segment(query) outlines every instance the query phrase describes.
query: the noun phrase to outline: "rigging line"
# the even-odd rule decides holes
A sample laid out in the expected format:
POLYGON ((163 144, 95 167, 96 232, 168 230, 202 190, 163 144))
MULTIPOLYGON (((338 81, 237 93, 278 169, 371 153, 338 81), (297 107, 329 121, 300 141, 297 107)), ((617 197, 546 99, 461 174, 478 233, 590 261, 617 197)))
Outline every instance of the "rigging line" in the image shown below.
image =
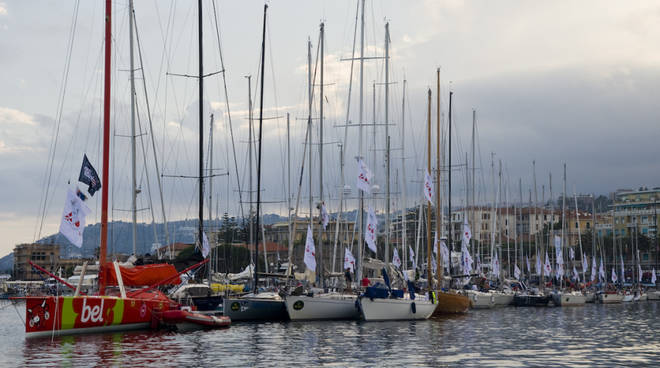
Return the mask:
POLYGON ((34 240, 36 241, 41 235, 46 213, 46 205, 48 198, 48 194, 52 176, 52 173, 62 117, 63 106, 68 82, 68 77, 71 64, 71 58, 77 25, 78 13, 80 3, 79 0, 75 4, 68 44, 68 52, 67 59, 63 73, 63 85, 60 91, 60 95, 58 107, 56 112, 57 120, 54 128, 55 132, 50 147, 47 168, 48 174, 44 176, 44 180, 45 186, 41 186, 46 189, 43 193, 43 205, 41 209, 41 218, 38 225, 39 229, 35 232, 34 240))
POLYGON ((227 112, 227 116, 231 140, 233 154, 233 158, 239 195, 239 202, 241 217, 245 220, 244 209, 242 203, 241 185, 237 162, 235 144, 229 102, 228 92, 226 80, 226 71, 224 63, 219 31, 218 17, 216 11, 216 1, 212 0, 213 10, 213 14, 215 23, 216 37, 218 44, 218 48, 221 65, 221 69, 225 72, 222 73, 223 84, 225 96, 225 103, 227 112))
MULTIPOLYGON (((277 89, 277 85, 275 76, 274 59, 272 52, 273 48, 271 43, 272 41, 272 32, 270 29, 270 23, 267 23, 267 37, 269 56, 269 64, 271 68, 271 77, 272 81, 273 95, 275 107, 275 114, 276 118, 277 130, 279 132, 281 127, 280 123, 279 110, 279 106, 277 89)), ((286 157, 284 145, 282 139, 282 134, 277 134, 278 139, 279 143, 280 153, 280 162, 286 162, 286 157)), ((280 175, 281 180, 281 184, 282 196, 286 196, 286 175, 280 175)))

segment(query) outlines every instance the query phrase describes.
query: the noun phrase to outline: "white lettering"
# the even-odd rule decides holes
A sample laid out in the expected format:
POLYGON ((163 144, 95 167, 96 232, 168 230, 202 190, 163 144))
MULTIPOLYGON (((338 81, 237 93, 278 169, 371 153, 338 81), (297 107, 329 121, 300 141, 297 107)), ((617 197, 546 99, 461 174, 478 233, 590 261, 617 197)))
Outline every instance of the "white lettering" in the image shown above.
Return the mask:
POLYGON ((99 322, 103 322, 103 317, 102 313, 103 309, 104 301, 105 300, 101 299, 101 304, 93 307, 86 305, 87 298, 83 298, 83 302, 81 320, 81 322, 85 323, 91 320, 91 322, 95 323, 99 322))

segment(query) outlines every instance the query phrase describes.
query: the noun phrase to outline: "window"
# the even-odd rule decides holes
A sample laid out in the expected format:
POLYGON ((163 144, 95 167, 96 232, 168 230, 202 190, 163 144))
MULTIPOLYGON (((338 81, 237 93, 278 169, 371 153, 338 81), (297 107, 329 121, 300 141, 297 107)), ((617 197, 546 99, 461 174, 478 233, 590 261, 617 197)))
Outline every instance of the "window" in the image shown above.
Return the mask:
POLYGON ((577 222, 575 222, 575 228, 577 229, 579 227, 579 223, 577 222))
POLYGON ((590 229, 590 224, 588 221, 586 224, 586 229, 590 229))

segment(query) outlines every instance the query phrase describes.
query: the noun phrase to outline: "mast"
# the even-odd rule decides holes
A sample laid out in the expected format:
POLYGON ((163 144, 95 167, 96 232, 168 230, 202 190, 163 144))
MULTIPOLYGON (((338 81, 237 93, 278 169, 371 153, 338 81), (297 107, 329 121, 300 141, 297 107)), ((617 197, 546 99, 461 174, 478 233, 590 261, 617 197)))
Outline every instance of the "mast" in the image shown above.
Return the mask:
POLYGON ((131 178, 132 182, 131 195, 132 229, 132 243, 133 255, 137 254, 136 248, 137 240, 137 211, 136 202, 137 198, 136 169, 136 142, 135 119, 136 114, 135 109, 135 104, 134 57, 134 30, 133 19, 134 5, 133 0, 129 0, 129 23, 130 65, 129 74, 130 72, 131 118, 131 157, 132 165, 131 178))
MULTIPOLYGON (((441 150, 440 146, 441 134, 440 101, 440 68, 436 68, 437 87, 436 100, 436 123, 437 127, 436 144, 436 180, 438 189, 436 195, 436 235, 440 241, 441 235, 441 215, 442 209, 440 201, 441 195, 441 179, 442 163, 440 155, 441 150)), ((438 278, 438 286, 442 288, 442 279, 444 262, 442 258, 442 253, 438 251, 438 260, 436 264, 436 274, 438 278)), ((429 228, 431 225, 431 218, 429 215, 429 228)), ((429 129, 429 137, 431 133, 429 129)), ((450 261, 451 259, 451 252, 450 254, 450 261)))
MULTIPOLYGON (((291 203, 291 163, 290 140, 290 116, 287 112, 287 201, 288 235, 288 256, 289 268, 292 264, 293 246, 293 237, 291 215, 292 210, 291 203)), ((287 276, 289 273, 287 269, 287 276)))
MULTIPOLYGON (((426 225, 427 233, 427 282, 429 291, 433 291, 432 263, 432 250, 431 227, 431 204, 427 202, 427 227, 426 225)), ((431 99, 432 93, 430 87, 428 90, 428 103, 427 126, 427 170, 430 175, 431 169, 431 99)))
MULTIPOLYGON (((323 189, 323 121, 324 81, 324 25, 323 21, 320 25, 320 61, 321 65, 320 70, 320 83, 319 110, 320 114, 319 119, 319 210, 321 210, 324 204, 323 189)), ((319 269, 320 285, 325 288, 325 282, 323 272, 324 268, 323 265, 323 239, 324 227, 321 223, 319 227, 318 249, 319 257, 319 269)), ((322 216, 319 216, 319 222, 322 222, 322 216)))
MULTIPOLYGON (((566 165, 564 162, 563 167, 563 184, 562 207, 562 223, 561 236, 560 251, 562 252, 565 245, 565 241, 564 237, 568 228, 565 223, 565 217, 566 203, 565 199, 566 195, 566 165)), ((564 288, 563 287, 563 275, 560 275, 560 289, 564 288)), ((577 216, 577 208, 576 210, 576 219, 580 220, 577 216)), ((557 260, 558 265, 560 260, 557 260)), ((579 223, 578 226, 579 229, 579 223)))
MULTIPOLYGON (((581 260, 585 257, 584 256, 581 237, 581 231, 579 225, 579 216, 577 199, 577 195, 574 186, 574 196, 575 202, 576 216, 578 223, 578 237, 580 249, 580 258, 581 260)), ((583 281, 587 282, 586 281, 585 276, 584 269, 583 267, 582 277, 583 281)), ((592 227, 596 225, 595 224, 592 220, 592 227)))
POLYGON ((385 115, 386 149, 386 158, 387 162, 386 173, 386 232, 385 255, 385 262, 389 264, 390 230, 390 158, 391 154, 390 149, 389 122, 389 45, 389 23, 385 23, 385 28, 385 115))
POLYGON ((204 200, 203 195, 203 41, 203 36, 202 32, 203 28, 202 21, 202 0, 198 0, 198 43, 199 71, 198 75, 199 83, 199 145, 199 196, 198 219, 198 240, 200 248, 203 246, 203 204, 204 200))
POLYGON ((406 244, 407 237, 406 230, 407 207, 406 194, 406 187, 405 154, 405 109, 406 79, 403 80, 402 105, 401 134, 401 141, 402 153, 401 158, 402 180, 402 201, 401 205, 402 211, 401 210, 402 218, 402 249, 404 262, 407 270, 407 254, 409 253, 406 244))
MULTIPOLYGON (((208 209, 210 225, 212 230, 212 222, 213 218, 212 205, 213 204, 212 197, 212 191, 213 169, 213 138, 214 116, 212 113, 210 116, 210 122, 209 147, 209 163, 208 176, 209 180, 208 187, 208 209)), ((211 285, 213 262, 213 252, 211 251, 209 255, 210 260, 207 266, 207 283, 210 289, 211 285)))
POLYGON ((453 251, 452 232, 452 219, 451 198, 452 188, 451 184, 452 159, 451 131, 452 127, 452 102, 453 92, 450 90, 449 97, 448 124, 448 161, 447 165, 448 169, 448 234, 447 234, 449 246, 449 273, 451 276, 452 268, 451 255, 453 251))
MULTIPOLYGON (((475 227, 476 222, 475 221, 475 212, 476 208, 475 193, 475 141, 476 119, 476 110, 472 109, 472 114, 473 121, 472 128, 472 172, 472 181, 471 185, 472 195, 471 206, 473 207, 471 213, 471 226, 475 227)), ((471 247, 470 251, 474 254, 474 249, 471 247)), ((481 262, 481 255, 479 251, 479 259, 481 262)), ((481 243, 479 243, 479 247, 481 247, 481 243)), ((472 241, 471 244, 475 244, 472 241)), ((481 270, 478 271, 481 273, 481 270)))
MULTIPOLYGON (((361 30, 360 53, 360 86, 359 101, 360 99, 359 108, 359 140, 358 159, 362 159, 363 127, 363 99, 364 61, 364 12, 365 0, 362 0, 361 7, 361 30)), ((356 279, 359 283, 362 278, 362 250, 364 243, 363 232, 364 192, 358 189, 359 195, 358 234, 357 263, 356 268, 357 272, 356 279)))
MULTIPOLYGON (((519 222, 521 227, 523 226, 522 215, 522 209, 524 206, 522 194, 522 185, 521 178, 519 178, 519 202, 518 217, 516 221, 516 240, 519 236, 518 227, 519 222)), ((524 251, 523 246, 524 242, 522 237, 520 237, 520 256, 521 268, 524 261, 524 251)), ((531 281, 531 268, 529 271, 530 275, 529 276, 531 281)), ((522 228, 520 233, 523 233, 522 228)), ((515 213, 514 216, 515 218, 515 213)))
MULTIPOLYGON (((534 195, 534 221, 536 222, 538 203, 538 198, 536 177, 535 160, 533 160, 533 173, 534 195)), ((542 248, 540 256, 542 260, 541 265, 542 263, 542 268, 540 277, 541 283, 540 287, 543 291, 545 287, 545 260, 542 258, 545 257, 545 253, 542 248)), ((537 257, 539 257, 538 232, 539 231, 535 231, 535 246, 537 257)), ((530 220, 530 238, 531 240, 532 223, 530 220)), ((527 215, 531 218, 531 212, 527 215)))
POLYGON ((103 157, 102 180, 105 188, 102 192, 101 226, 99 260, 99 269, 103 271, 99 273, 99 294, 104 296, 106 284, 106 272, 105 268, 107 252, 108 211, 109 175, 109 157, 110 135, 110 110, 111 88, 111 45, 112 35, 111 30, 112 0, 106 0, 105 5, 105 43, 104 72, 104 99, 103 122, 103 157))
MULTIPOLYGON (((260 99, 260 105, 258 149, 257 174, 257 197, 256 220, 256 229, 259 230, 261 195, 261 174, 262 152, 263 120, 263 104, 265 59, 265 44, 266 22, 268 4, 264 4, 264 12, 262 38, 261 56, 260 99)), ((254 292, 257 293, 258 277, 259 268, 258 261, 258 244, 259 236, 257 230, 255 248, 255 272, 254 276, 255 280, 255 285, 254 292)))
POLYGON ((248 131, 249 135, 248 142, 248 169, 249 173, 248 178, 248 187, 249 209, 248 221, 249 233, 249 243, 254 245, 254 235, 253 190, 253 160, 253 149, 252 145, 254 141, 253 115, 253 110, 251 96, 251 75, 244 76, 248 81, 248 131))

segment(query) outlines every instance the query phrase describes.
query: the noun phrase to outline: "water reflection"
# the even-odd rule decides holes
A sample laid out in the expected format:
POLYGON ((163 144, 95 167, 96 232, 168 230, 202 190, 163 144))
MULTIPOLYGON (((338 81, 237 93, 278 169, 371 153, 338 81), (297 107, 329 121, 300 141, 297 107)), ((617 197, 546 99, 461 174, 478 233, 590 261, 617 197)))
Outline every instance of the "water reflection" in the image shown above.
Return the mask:
POLYGON ((0 310, 0 338, 5 351, 3 363, 12 366, 150 366, 154 367, 197 366, 359 366, 391 365, 404 366, 565 366, 654 366, 660 359, 660 345, 658 341, 660 302, 645 302, 616 305, 592 305, 570 308, 507 308, 473 311, 464 316, 451 316, 426 321, 404 322, 340 322, 236 323, 230 329, 187 333, 153 332, 149 331, 33 339, 25 339, 21 322, 12 307, 0 310))

